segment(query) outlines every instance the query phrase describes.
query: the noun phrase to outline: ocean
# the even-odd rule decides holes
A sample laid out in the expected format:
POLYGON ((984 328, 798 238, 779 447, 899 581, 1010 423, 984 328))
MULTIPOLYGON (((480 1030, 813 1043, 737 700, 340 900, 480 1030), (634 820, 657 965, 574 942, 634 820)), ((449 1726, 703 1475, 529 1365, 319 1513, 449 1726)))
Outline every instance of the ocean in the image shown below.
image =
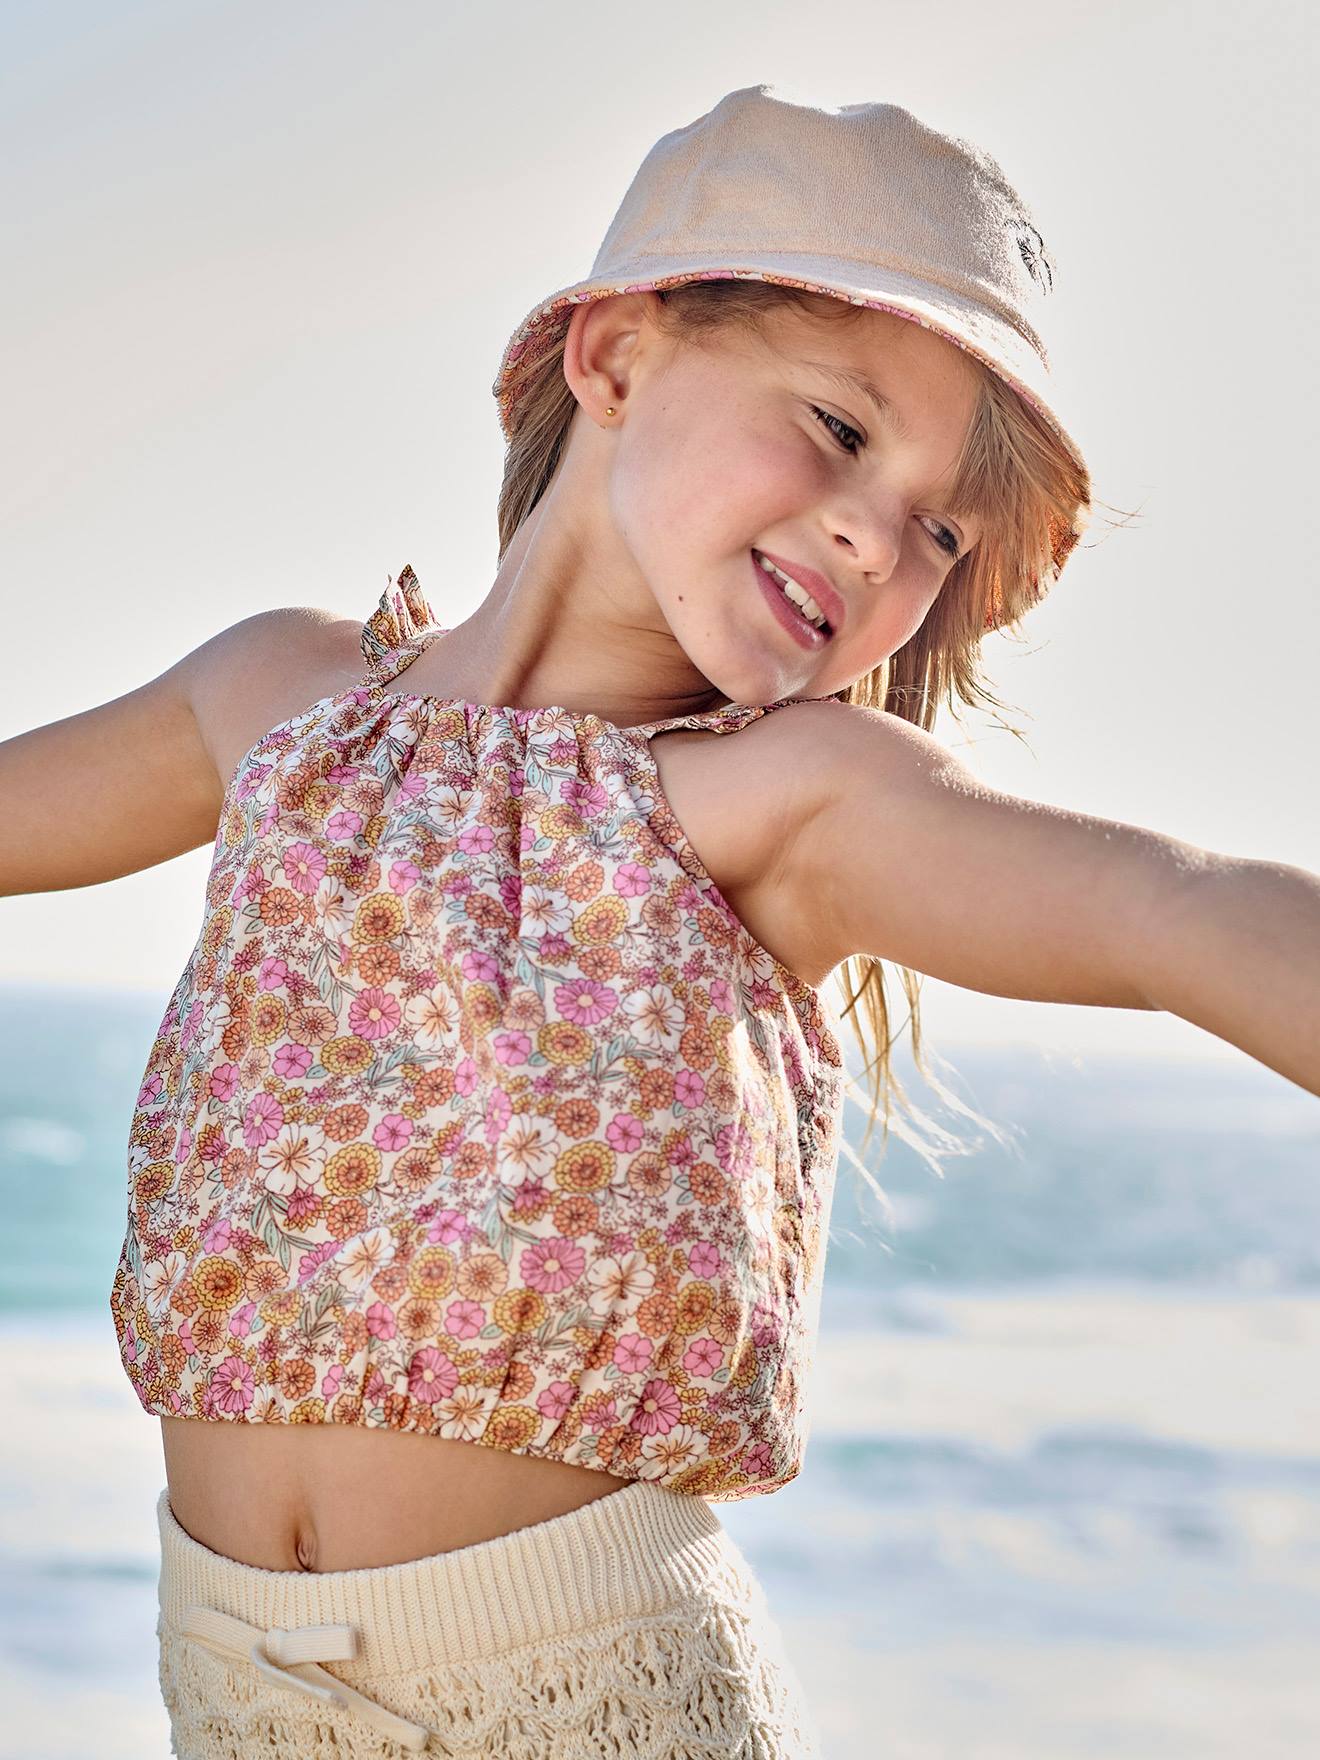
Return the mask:
MULTIPOLYGON (((1012 1148, 991 1143, 935 1173, 898 1138, 866 1157, 889 1202, 883 1207, 843 1156, 832 1213, 809 1446, 802 1475, 775 1495, 717 1508, 759 1573, 804 1683, 831 1760, 1302 1760, 1320 1748, 1320 1103, 1253 1061, 1133 1059, 939 1043, 965 1100, 1015 1132, 1012 1148)), ((139 1079, 166 996, 0 986, 0 1395, 9 1414, 0 1471, 0 1758, 18 1760, 169 1760, 168 1724, 156 1680, 154 1502, 164 1481, 158 1425, 142 1413, 119 1366, 107 1299, 126 1216, 126 1135, 139 1079)), ((923 1106, 935 1104, 901 1055, 899 1077, 923 1106)), ((859 1148, 863 1119, 849 1107, 849 1139, 859 1148)))

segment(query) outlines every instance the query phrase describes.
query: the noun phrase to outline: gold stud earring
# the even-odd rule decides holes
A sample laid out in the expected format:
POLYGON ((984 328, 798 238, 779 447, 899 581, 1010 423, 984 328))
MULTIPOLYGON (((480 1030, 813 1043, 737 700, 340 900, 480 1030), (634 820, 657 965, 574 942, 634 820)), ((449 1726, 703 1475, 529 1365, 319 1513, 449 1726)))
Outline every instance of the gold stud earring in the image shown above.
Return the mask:
POLYGON ((616 412, 614 406, 607 406, 605 413, 608 416, 613 416, 616 412))

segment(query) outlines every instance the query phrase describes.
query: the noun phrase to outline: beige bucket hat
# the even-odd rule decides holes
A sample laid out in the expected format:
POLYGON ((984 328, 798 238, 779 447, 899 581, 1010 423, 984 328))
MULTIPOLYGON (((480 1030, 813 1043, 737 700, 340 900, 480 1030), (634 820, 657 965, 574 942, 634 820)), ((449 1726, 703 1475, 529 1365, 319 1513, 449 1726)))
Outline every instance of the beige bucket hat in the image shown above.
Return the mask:
MULTIPOLYGON (((505 438, 512 439, 528 373, 561 338, 576 304, 618 293, 660 290, 693 280, 755 279, 828 295, 915 321, 975 356, 1036 410, 1090 480, 1084 453, 1057 408, 1044 334, 1055 271, 1034 218, 993 157, 968 141, 938 132, 895 103, 869 102, 826 108, 785 100, 762 83, 730 92, 700 118, 661 137, 643 159, 600 245, 589 276, 542 299, 517 327, 505 348, 493 389, 505 438)), ((1056 575, 1081 534, 1059 531, 1053 560, 1056 575)))

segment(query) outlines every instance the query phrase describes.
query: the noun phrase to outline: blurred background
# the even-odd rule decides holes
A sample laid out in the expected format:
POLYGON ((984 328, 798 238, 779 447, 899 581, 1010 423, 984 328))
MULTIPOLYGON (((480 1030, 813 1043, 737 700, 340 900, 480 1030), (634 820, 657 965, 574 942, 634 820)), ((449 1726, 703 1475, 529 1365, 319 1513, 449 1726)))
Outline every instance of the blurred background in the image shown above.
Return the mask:
MULTIPOLYGON (((1309 547, 1315 465, 1314 24, 1300 3, 1225 9, 1121 0, 1104 8, 821 0, 811 8, 674 0, 660 12, 504 5, 0 3, 0 174, 10 245, 0 296, 0 590, 6 662, 0 738, 121 695, 242 615, 304 603, 363 617, 409 561, 446 625, 468 616, 494 579, 502 444, 490 389, 506 339, 541 297, 580 278, 649 145, 748 83, 812 104, 891 100, 991 151, 1029 201, 1057 267, 1055 373, 1105 500, 1138 516, 1114 532, 1101 521, 1019 637, 988 638, 987 670, 1026 743, 982 717, 934 731, 993 787, 1164 831, 1214 850, 1320 869, 1314 667, 1320 612, 1309 547)), ((1013 1133, 933 1172, 899 1140, 867 1151, 888 1208, 840 1160, 805 1471, 776 1496, 719 1509, 764 1579, 833 1760, 1276 1760, 1320 1748, 1320 1106, 1312 1095, 1176 1016, 1019 1003, 925 981, 922 1028, 960 1096, 1013 1133)), ((0 901, 0 1394, 8 1420, 0 1473, 0 1755, 17 1760, 166 1760, 154 1636, 160 1443, 119 1369, 107 1298, 125 1222, 127 1129, 154 1029, 197 934, 209 849, 107 886, 0 901)), ((904 1044, 895 1067, 919 1104, 934 1109, 904 1044)))

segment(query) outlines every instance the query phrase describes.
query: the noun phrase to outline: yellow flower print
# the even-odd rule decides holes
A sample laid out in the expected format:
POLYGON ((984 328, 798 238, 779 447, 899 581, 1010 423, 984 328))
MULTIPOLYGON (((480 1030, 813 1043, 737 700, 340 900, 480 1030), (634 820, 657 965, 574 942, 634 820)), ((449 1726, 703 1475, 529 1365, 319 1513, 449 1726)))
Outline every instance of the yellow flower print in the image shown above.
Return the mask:
POLYGON ((547 1314, 547 1302, 537 1291, 520 1286, 507 1291, 494 1301, 492 1316, 495 1323, 505 1332, 511 1334, 534 1331, 544 1322, 547 1314))
POLYGON ((589 946, 612 943, 628 922, 629 912, 627 902, 616 896, 606 896, 596 900, 574 919, 572 933, 575 941, 589 946))
POLYGON ((608 1145, 595 1139, 575 1144, 561 1154, 555 1162, 553 1176, 560 1189, 566 1192, 586 1193, 600 1190, 610 1184, 613 1175, 615 1155, 608 1145))
POLYGON ((362 899, 356 910, 351 931, 351 939, 358 943, 370 943, 389 940, 403 928, 406 918, 402 901, 392 893, 376 892, 362 899))
POLYGON ((355 1033, 340 1036, 327 1042, 321 1049, 321 1064, 329 1073, 336 1075, 347 1075, 358 1074, 371 1063, 374 1053, 369 1042, 355 1033))
POLYGON ((381 1152, 372 1144, 358 1142, 347 1145, 335 1152, 326 1164, 323 1178, 327 1191, 336 1196, 357 1196, 374 1186, 380 1175, 382 1160, 381 1152))

